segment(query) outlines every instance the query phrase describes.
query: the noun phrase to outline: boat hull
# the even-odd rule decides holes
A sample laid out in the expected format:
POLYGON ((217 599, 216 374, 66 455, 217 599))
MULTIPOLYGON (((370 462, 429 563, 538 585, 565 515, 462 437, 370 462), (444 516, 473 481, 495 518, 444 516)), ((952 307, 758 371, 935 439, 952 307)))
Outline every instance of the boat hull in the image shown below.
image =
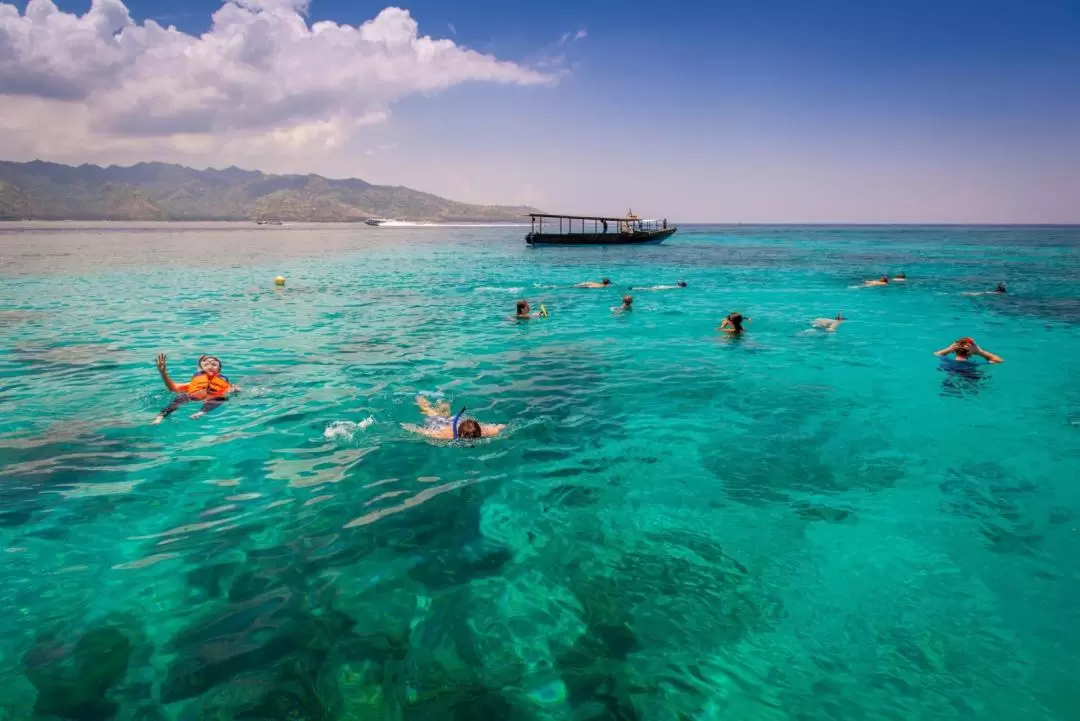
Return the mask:
POLYGON ((656 244, 660 243, 675 233, 678 228, 669 228, 655 231, 639 231, 631 233, 529 233, 525 238, 527 245, 556 245, 567 246, 590 245, 633 245, 656 244))

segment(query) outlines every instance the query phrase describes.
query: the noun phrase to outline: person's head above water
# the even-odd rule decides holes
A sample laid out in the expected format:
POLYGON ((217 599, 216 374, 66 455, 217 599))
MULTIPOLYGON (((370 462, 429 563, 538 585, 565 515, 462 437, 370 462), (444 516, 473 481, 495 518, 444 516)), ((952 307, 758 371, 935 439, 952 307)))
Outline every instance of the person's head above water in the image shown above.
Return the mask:
POLYGON ((737 312, 733 312, 728 315, 727 318, 731 323, 737 331, 742 331, 743 315, 737 312))
POLYGON ((622 302, 624 307, 628 307, 632 305, 633 299, 631 295, 623 295, 622 302))
POLYGON ((212 376, 220 374, 222 367, 221 361, 216 356, 202 355, 198 362, 198 369, 202 372, 212 376))
POLYGON ((1004 283, 999 282, 994 292, 997 293, 1003 294, 1007 293, 1006 287, 1004 283))
POLYGON ((974 351, 976 344, 973 338, 969 337, 965 337, 959 339, 954 342, 955 348, 955 353, 959 356, 965 356, 969 355, 974 351))
POLYGON ((888 283, 889 281, 888 277, 885 275, 883 275, 879 280, 884 283, 888 283))
POLYGON ((901 272, 896 275, 896 278, 901 279, 906 279, 906 274, 907 273, 901 272))
POLYGON ((677 280, 677 286, 683 288, 687 287, 687 283, 683 280, 679 280, 678 282, 677 280))
POLYGON ((519 300, 516 304, 516 314, 519 316, 525 316, 529 314, 530 310, 529 303, 525 300, 519 300))
POLYGON ((840 321, 842 321, 846 319, 842 316, 842 312, 838 312, 836 316, 835 320, 840 321))
POLYGON ((473 419, 469 418, 460 421, 457 426, 457 437, 464 439, 477 439, 482 437, 482 429, 480 423, 473 419))
POLYGON ((601 282, 605 286, 610 285, 611 282, 609 278, 603 278, 601 282))

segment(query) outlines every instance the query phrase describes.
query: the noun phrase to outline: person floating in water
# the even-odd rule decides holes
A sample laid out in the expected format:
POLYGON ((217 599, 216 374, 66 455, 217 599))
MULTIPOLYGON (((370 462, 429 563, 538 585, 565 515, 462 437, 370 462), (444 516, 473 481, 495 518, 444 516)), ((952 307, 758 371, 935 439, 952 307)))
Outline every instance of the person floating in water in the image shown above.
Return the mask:
POLYGON ((902 272, 896 275, 892 280, 895 282, 903 282, 907 280, 906 273, 902 272))
POLYGON ((577 284, 573 287, 578 288, 602 288, 610 286, 611 282, 609 278, 603 278, 601 282, 588 281, 577 284))
POLYGON ((629 286, 627 290, 648 291, 656 291, 686 288, 688 284, 682 280, 678 280, 675 285, 659 285, 647 287, 637 287, 629 286))
POLYGON ((462 418, 466 408, 463 407, 456 416, 452 416, 449 404, 444 400, 432 405, 428 399, 422 396, 416 396, 417 407, 426 418, 424 426, 418 426, 414 424, 402 424, 403 429, 437 440, 478 439, 484 437, 493 437, 498 435, 507 427, 502 424, 482 424, 471 418, 462 418))
POLYGON ((222 365, 219 359, 213 356, 203 355, 198 362, 198 371, 187 383, 177 384, 170 377, 167 370, 165 353, 157 355, 156 364, 162 379, 169 390, 177 394, 173 401, 154 418, 153 424, 158 424, 182 405, 192 401, 203 401, 203 405, 191 418, 197 418, 215 409, 227 400, 228 394, 239 390, 229 382, 227 377, 221 374, 222 365))
POLYGON ((811 323, 814 327, 822 329, 828 332, 835 332, 840 323, 846 320, 842 315, 842 313, 838 313, 835 318, 818 318, 812 321, 811 323))
POLYGON ((735 335, 741 335, 744 331, 743 324, 751 321, 751 318, 744 318, 741 313, 733 312, 728 315, 722 322, 718 329, 723 332, 735 335))
POLYGON ((994 290, 990 291, 966 292, 962 293, 962 295, 969 296, 998 295, 1007 294, 1006 284, 999 282, 994 290))
POLYGON ((633 299, 631 295, 624 295, 622 299, 622 305, 617 308, 613 308, 612 310, 617 313, 623 313, 628 312, 633 310, 633 299))
POLYGON ((863 285, 868 287, 877 286, 885 286, 889 284, 889 280, 887 276, 883 275, 879 279, 875 280, 868 280, 864 281, 863 285))
POLYGON ((518 320, 528 320, 532 318, 545 318, 549 316, 546 310, 542 304, 540 312, 532 313, 530 305, 527 300, 519 300, 516 304, 516 312, 514 318, 518 320))
POLYGON ((980 348, 972 337, 965 337, 953 342, 951 345, 944 349, 935 352, 934 355, 941 357, 946 357, 950 354, 954 354, 955 361, 962 362, 972 361, 974 356, 978 356, 984 358, 991 363, 999 363, 1004 362, 1002 358, 994 354, 980 348))

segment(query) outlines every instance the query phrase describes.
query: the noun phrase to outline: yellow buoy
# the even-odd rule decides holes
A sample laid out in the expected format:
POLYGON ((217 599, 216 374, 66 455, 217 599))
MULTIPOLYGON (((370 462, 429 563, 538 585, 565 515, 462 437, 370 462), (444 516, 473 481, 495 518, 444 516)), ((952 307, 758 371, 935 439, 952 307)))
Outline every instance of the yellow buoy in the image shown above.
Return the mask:
POLYGON ((284 286, 286 282, 286 278, 282 276, 278 276, 274 279, 275 285, 280 286, 284 286))

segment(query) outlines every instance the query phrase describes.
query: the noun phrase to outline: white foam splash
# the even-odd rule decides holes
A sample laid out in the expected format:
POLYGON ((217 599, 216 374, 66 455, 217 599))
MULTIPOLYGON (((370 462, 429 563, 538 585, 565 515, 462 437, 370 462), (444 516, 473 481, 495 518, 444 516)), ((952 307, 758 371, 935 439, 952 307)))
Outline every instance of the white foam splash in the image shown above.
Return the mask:
POLYGON ((359 422, 345 421, 335 421, 329 424, 324 431, 324 438, 328 440, 347 441, 352 439, 357 431, 364 430, 375 422, 373 417, 370 416, 359 422))

